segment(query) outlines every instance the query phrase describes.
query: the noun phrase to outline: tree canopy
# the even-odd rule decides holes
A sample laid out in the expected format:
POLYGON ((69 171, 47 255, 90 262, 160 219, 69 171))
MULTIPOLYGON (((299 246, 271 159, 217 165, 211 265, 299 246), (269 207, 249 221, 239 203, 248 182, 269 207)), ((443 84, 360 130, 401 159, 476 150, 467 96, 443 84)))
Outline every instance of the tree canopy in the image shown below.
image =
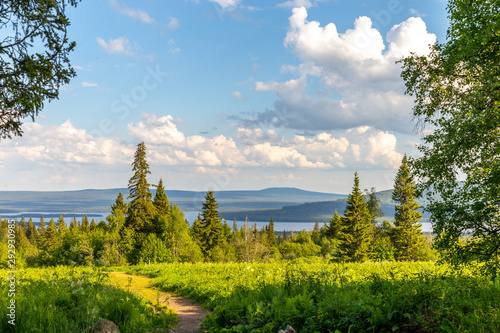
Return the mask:
POLYGON ((450 25, 447 32, 447 42, 433 45, 428 56, 418 56, 414 54, 402 60, 403 68, 402 76, 405 81, 408 94, 414 97, 413 115, 419 120, 418 124, 431 132, 423 137, 423 144, 419 148, 422 156, 412 161, 412 168, 428 194, 426 208, 430 213, 434 231, 437 235, 435 245, 442 252, 442 258, 455 264, 485 262, 484 268, 495 274, 499 266, 498 253, 500 246, 500 81, 500 5, 498 1, 453 0, 448 3, 450 25))
POLYGON ((21 124, 23 118, 29 116, 33 119, 42 109, 46 100, 50 101, 58 98, 60 86, 68 83, 76 74, 69 61, 69 53, 74 49, 76 44, 68 39, 67 32, 70 22, 65 13, 67 6, 76 6, 79 1, 75 0, 33 0, 29 1, 5 0, 0 2, 0 26, 7 35, 0 42, 0 138, 10 138, 14 135, 22 136, 21 124))

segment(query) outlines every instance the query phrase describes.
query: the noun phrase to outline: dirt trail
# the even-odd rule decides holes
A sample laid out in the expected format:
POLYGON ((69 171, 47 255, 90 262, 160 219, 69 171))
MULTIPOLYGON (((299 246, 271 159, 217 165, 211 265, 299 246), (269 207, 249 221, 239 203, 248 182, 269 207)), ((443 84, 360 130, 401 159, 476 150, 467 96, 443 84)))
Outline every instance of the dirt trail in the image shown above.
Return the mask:
POLYGON ((130 275, 123 272, 108 272, 112 283, 126 290, 130 287, 130 291, 138 293, 150 302, 156 305, 157 299, 162 304, 166 305, 175 311, 180 320, 176 328, 168 331, 172 333, 185 333, 204 332, 199 328, 209 310, 203 308, 198 304, 188 299, 160 291, 151 285, 152 278, 144 276, 130 275))

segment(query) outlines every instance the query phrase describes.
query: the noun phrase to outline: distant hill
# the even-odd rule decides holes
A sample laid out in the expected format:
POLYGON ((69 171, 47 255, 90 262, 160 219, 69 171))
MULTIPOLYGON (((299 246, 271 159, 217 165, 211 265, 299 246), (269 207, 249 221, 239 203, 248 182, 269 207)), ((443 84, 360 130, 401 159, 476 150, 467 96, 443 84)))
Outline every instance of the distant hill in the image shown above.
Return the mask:
MULTIPOLYGON (((121 190, 126 198, 128 194, 128 188, 96 190, 92 189, 73 191, 0 191, 0 214, 26 212, 37 212, 72 213, 79 212, 83 213, 110 212, 110 206, 115 200, 121 190)), ((269 188, 255 191, 216 191, 215 195, 221 212, 228 211, 236 212, 241 211, 249 211, 267 209, 279 209, 284 206, 288 206, 317 201, 336 200, 347 195, 307 191, 295 188, 269 188)), ((167 195, 170 201, 179 205, 183 211, 200 211, 204 202, 205 192, 195 191, 167 190, 167 195)), ((156 190, 152 190, 154 196, 156 190)))

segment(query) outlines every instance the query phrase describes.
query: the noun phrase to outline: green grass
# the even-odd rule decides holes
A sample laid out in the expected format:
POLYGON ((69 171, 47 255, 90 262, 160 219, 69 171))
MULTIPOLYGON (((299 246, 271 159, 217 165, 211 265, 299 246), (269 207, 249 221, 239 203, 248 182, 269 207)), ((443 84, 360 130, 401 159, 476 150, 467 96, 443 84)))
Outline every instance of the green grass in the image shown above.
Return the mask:
MULTIPOLYGON (((153 331, 157 328, 171 328, 176 321, 175 315, 157 312, 140 297, 111 285, 107 273, 96 269, 86 268, 54 267, 42 269, 26 269, 18 271, 16 275, 15 308, 15 326, 10 324, 5 320, 0 320, 0 332, 81 332, 86 328, 102 318, 110 320, 118 326, 121 332, 140 332, 153 331)), ((6 278, 8 270, 0 270, 0 314, 1 318, 7 318, 10 284, 6 278)))
POLYGON ((497 307, 500 303, 500 285, 482 277, 466 272, 459 274, 449 273, 444 266, 436 266, 432 263, 385 263, 335 264, 316 258, 307 260, 262 264, 166 264, 126 268, 129 272, 148 275, 156 278, 153 284, 164 290, 173 291, 196 300, 213 310, 203 325, 210 332, 274 332, 290 324, 299 332, 411 332, 491 332, 500 331, 500 319, 497 307))

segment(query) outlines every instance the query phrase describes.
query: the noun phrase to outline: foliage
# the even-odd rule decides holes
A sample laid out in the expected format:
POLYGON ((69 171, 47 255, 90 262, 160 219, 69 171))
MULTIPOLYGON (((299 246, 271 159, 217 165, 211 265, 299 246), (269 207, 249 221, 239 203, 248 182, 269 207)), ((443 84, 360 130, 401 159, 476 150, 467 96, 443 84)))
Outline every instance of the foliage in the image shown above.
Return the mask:
POLYGON ((376 219, 381 217, 385 214, 384 213, 381 208, 381 202, 377 197, 375 187, 372 187, 370 191, 366 190, 365 191, 367 206, 371 216, 371 220, 372 224, 374 224, 376 219))
POLYGON ((499 285, 482 276, 478 276, 469 271, 454 275, 447 273, 447 267, 436 266, 432 263, 358 263, 342 264, 311 258, 278 263, 258 264, 239 263, 235 264, 174 264, 128 267, 128 271, 137 274, 145 274, 156 278, 153 284, 163 290, 176 292, 198 301, 214 311, 202 325, 209 332, 275 332, 290 324, 299 332, 402 332, 491 332, 500 330, 500 318, 496 306, 500 300, 499 285))
MULTIPOLYGON (((47 269, 36 269, 32 268, 17 271, 15 278, 17 282, 15 299, 16 303, 16 325, 11 325, 5 320, 0 321, 0 332, 45 332, 49 333, 70 332, 82 332, 101 318, 105 318, 115 323, 119 328, 120 332, 151 332, 158 328, 172 327, 176 320, 175 316, 161 312, 157 312, 141 298, 134 294, 111 286, 106 273, 98 269, 82 268, 58 267, 47 269)), ((0 293, 6 297, 0 297, 0 314, 1 318, 7 318, 10 282, 7 278, 13 275, 6 270, 0 270, 0 293)))
POLYGON ((424 246, 423 234, 421 230, 422 223, 418 223, 422 216, 422 213, 418 211, 421 207, 415 200, 416 186, 409 168, 406 153, 396 175, 392 199, 396 202, 395 211, 395 226, 391 233, 392 235, 395 248, 395 258, 398 260, 419 260, 419 249, 424 246))
POLYGON ((203 205, 201 216, 200 227, 201 238, 200 239, 200 246, 205 255, 208 255, 210 252, 212 250, 223 242, 223 231, 222 218, 218 211, 218 204, 216 200, 212 191, 208 191, 205 197, 205 201, 203 205))
POLYGON ((22 136, 21 119, 30 115, 34 122, 35 117, 43 108, 45 100, 51 101, 58 98, 58 89, 63 85, 69 83, 70 79, 75 76, 75 72, 70 64, 68 55, 74 49, 76 44, 68 40, 67 34, 70 23, 65 13, 67 6, 77 6, 78 0, 59 0, 47 1, 43 0, 29 1, 5 0, 0 2, 0 25, 4 30, 4 38, 0 42, 0 138, 10 138, 14 135, 22 136))
POLYGON ((482 267, 495 277, 499 266, 500 235, 498 231, 500 207, 498 200, 500 196, 500 142, 498 138, 500 127, 500 64, 497 57, 500 52, 500 9, 498 1, 452 0, 447 4, 450 22, 446 42, 432 46, 429 56, 412 55, 403 59, 403 69, 402 76, 406 83, 407 93, 415 98, 413 113, 423 126, 433 130, 423 138, 424 144, 418 147, 422 156, 412 161, 412 168, 419 179, 424 182, 423 189, 428 190, 429 205, 425 208, 430 212, 434 231, 437 235, 435 246, 440 250, 444 260, 457 265, 472 264, 476 261, 487 263, 482 267), (471 237, 460 240, 465 233, 471 237))
POLYGON ((363 195, 359 187, 359 178, 356 171, 354 179, 354 184, 352 192, 348 197, 347 206, 344 214, 341 218, 339 254, 340 255, 339 259, 347 261, 360 262, 368 259, 369 254, 370 240, 371 217, 363 195))

